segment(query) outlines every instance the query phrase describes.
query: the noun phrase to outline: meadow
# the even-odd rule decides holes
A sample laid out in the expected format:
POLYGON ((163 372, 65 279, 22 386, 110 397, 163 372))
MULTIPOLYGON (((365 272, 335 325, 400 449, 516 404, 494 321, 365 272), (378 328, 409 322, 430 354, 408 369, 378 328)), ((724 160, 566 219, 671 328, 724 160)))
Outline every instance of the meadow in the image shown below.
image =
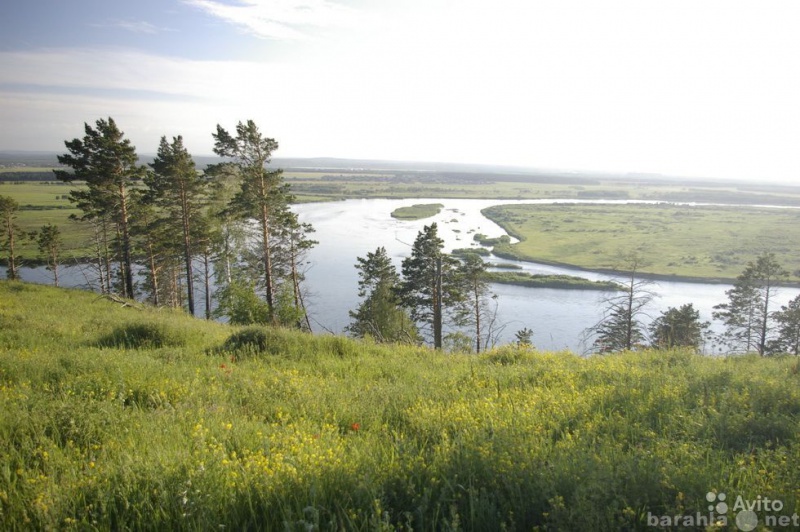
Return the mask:
POLYGON ((508 258, 574 266, 592 270, 612 270, 624 266, 623 255, 635 250, 644 259, 644 265, 639 271, 661 276, 710 279, 733 279, 761 252, 774 252, 780 264, 792 273, 795 281, 800 275, 800 251, 794 243, 800 241, 800 212, 793 209, 776 209, 751 207, 683 206, 656 204, 650 205, 513 205, 491 207, 482 211, 484 215, 501 225, 508 233, 519 239, 519 243, 499 243, 493 247, 495 254, 508 258))
MULTIPOLYGON (((390 346, 270 328, 241 329, 137 305, 124 307, 87 292, 3 281, 0 290, 0 529, 84 530, 645 530, 653 516, 709 515, 707 494, 726 493, 729 500, 767 498, 783 502, 780 515, 789 519, 800 510, 800 366, 798 358, 704 357, 681 351, 628 353, 582 358, 567 352, 545 353, 526 346, 507 346, 481 355, 445 354, 420 347, 390 346)), ((714 515, 709 529, 732 529, 715 522, 735 512, 714 515)))

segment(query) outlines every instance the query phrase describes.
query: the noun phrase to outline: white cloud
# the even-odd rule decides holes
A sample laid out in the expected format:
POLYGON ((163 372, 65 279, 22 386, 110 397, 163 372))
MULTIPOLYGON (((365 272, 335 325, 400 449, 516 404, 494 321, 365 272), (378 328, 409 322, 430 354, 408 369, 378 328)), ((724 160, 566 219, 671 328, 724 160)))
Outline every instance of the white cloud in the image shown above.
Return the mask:
POLYGON ((249 95, 251 85, 241 81, 247 77, 259 76, 270 68, 266 65, 241 61, 206 61, 157 56, 133 50, 75 49, 71 50, 52 50, 25 52, 0 52, 0 68, 4 73, 4 83, 18 85, 31 85, 57 90, 61 88, 129 92, 140 91, 157 95, 182 96, 207 100, 222 97, 236 98, 249 95))
POLYGON ((352 26, 360 17, 359 11, 346 6, 325 0, 241 0, 239 4, 235 5, 212 0, 183 0, 187 4, 196 7, 259 38, 285 40, 296 40, 309 38, 308 28, 327 28, 352 26))
MULTIPOLYGON (((490 8, 472 1, 412 0, 368 13, 371 23, 327 37, 323 45, 273 47, 283 62, 190 60, 122 49, 82 49, 0 53, 2 123, 36 124, 43 139, 53 116, 77 124, 111 114, 127 132, 141 132, 141 150, 164 134, 183 134, 194 153, 210 152, 210 131, 217 122, 227 127, 250 117, 281 142, 280 156, 329 156, 517 164, 531 166, 740 177, 779 177, 797 180, 800 170, 797 148, 800 144, 800 66, 795 57, 800 41, 791 14, 800 7, 771 11, 758 8, 727 10, 717 3, 620 1, 604 6, 570 0, 555 3, 502 0, 490 8), (37 88, 26 95, 18 93, 29 85, 37 88)), ((317 1, 304 13, 296 2, 270 3, 276 9, 260 18, 306 36, 328 22, 312 17, 335 4, 317 1)), ((22 144, 17 130, 0 131, 0 146, 22 144)), ((268 4, 252 2, 230 7, 256 14, 268 4)))

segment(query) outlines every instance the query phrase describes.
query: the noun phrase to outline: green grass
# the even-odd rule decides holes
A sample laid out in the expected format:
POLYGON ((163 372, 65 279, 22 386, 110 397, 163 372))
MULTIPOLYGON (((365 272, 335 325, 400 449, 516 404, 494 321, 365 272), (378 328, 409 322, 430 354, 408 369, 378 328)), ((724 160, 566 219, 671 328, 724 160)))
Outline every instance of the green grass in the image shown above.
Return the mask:
POLYGON ((482 212, 522 242, 515 244, 495 244, 494 253, 503 257, 575 266, 595 270, 609 270, 621 267, 620 256, 636 249, 646 262, 642 272, 665 276, 705 279, 733 279, 743 270, 747 263, 763 252, 773 252, 788 271, 797 271, 800 266, 800 249, 793 244, 800 240, 800 211, 793 209, 777 209, 734 207, 699 207, 660 205, 509 205, 488 208, 482 212))
POLYGON ((23 208, 28 207, 71 208, 71 204, 65 196, 71 191, 76 189, 75 185, 59 182, 27 182, 23 183, 0 183, 0 195, 12 196, 23 208))
POLYGON ((406 207, 400 207, 394 210, 390 215, 394 218, 404 220, 416 220, 428 218, 439 214, 444 207, 442 204, 435 203, 437 204, 417 204, 406 207))
POLYGON ((373 345, 332 336, 319 337, 279 329, 240 329, 188 317, 176 312, 123 308, 91 293, 0 281, 0 529, 9 530, 48 529, 81 530, 335 530, 594 530, 647 529, 647 515, 707 514, 706 492, 720 491, 734 497, 781 499, 786 516, 800 510, 800 363, 794 358, 706 358, 678 351, 637 353, 588 358, 507 347, 480 356, 439 354, 424 348, 373 345))

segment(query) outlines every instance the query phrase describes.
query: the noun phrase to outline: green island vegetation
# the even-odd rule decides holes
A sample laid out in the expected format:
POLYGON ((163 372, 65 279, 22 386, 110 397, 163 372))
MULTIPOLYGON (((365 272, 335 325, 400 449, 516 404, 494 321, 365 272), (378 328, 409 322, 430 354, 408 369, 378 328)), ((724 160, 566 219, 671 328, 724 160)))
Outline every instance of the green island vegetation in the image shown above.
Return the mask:
POLYGON ((535 288, 542 288, 606 290, 613 291, 625 289, 619 284, 612 281, 592 281, 581 277, 564 275, 531 274, 526 272, 510 271, 499 272, 491 271, 486 272, 486 278, 488 282, 493 283, 505 284, 535 288))
POLYGON ((410 530, 643 530, 665 516, 681 516, 675 527, 696 528, 685 519, 709 518, 707 493, 727 493, 730 508, 739 494, 749 501, 761 497, 782 501, 780 515, 790 520, 800 509, 797 465, 800 461, 800 364, 797 357, 704 357, 681 350, 630 352, 582 358, 569 353, 540 353, 525 345, 508 345, 477 355, 445 354, 422 347, 386 345, 270 327, 241 328, 189 317, 180 311, 120 305, 89 292, 5 281, 0 282, 0 445, 4 473, 0 477, 0 526, 5 530, 39 529, 410 530))
POLYGON ((485 248, 473 247, 468 248, 459 248, 453 249, 451 253, 456 256, 473 255, 477 255, 483 257, 487 257, 491 255, 491 251, 485 248))
MULTIPOLYGON (((488 237, 481 233, 477 233, 473 235, 473 241, 478 242, 481 246, 490 247, 494 247, 503 244, 511 244, 511 237, 508 235, 503 235, 499 237, 488 237)), ((485 250, 490 254, 489 250, 485 250)))
POLYGON ((522 270, 523 268, 521 265, 512 263, 487 263, 487 268, 491 268, 509 270, 522 270))
MULTIPOLYGON (((518 271, 489 271, 488 268, 494 268, 502 270, 517 270, 522 269, 521 265, 505 263, 486 263, 486 270, 483 275, 486 282, 537 288, 579 289, 600 290, 609 290, 614 291, 622 289, 621 285, 612 281, 593 281, 576 276, 562 275, 534 274, 518 271)), ((486 247, 456 248, 450 253, 454 256, 462 258, 472 255, 482 257, 488 257, 491 253, 486 247)), ((476 235, 476 239, 482 242, 493 241, 497 243, 501 241, 508 242, 508 237, 495 239, 488 239, 483 235, 476 235)))
POLYGON ((391 217, 402 220, 418 220, 428 218, 439 214, 444 207, 443 204, 417 204, 410 206, 397 208, 391 213, 391 217))
MULTIPOLYGON (((480 240, 494 246, 493 253, 503 258, 567 265, 598 271, 613 270, 620 266, 620 250, 635 249, 647 260, 639 273, 703 280, 729 280, 735 278, 754 255, 771 251, 782 264, 800 264, 800 249, 794 243, 800 241, 800 214, 797 210, 731 206, 680 206, 663 204, 595 205, 504 205, 483 209, 483 214, 498 224, 521 242, 515 243, 480 240)), ((800 277, 795 271, 792 279, 800 277)))

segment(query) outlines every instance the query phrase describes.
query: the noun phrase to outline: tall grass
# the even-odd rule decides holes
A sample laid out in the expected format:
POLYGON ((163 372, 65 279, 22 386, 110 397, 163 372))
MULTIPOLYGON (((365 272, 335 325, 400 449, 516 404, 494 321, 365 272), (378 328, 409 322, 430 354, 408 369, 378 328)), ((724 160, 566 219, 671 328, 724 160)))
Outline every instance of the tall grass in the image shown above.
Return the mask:
POLYGON ((423 348, 378 345, 272 329, 238 329, 169 312, 123 308, 85 293, 3 281, 0 294, 0 529, 38 529, 495 530, 592 530, 647 529, 647 515, 706 514, 708 491, 782 499, 786 516, 798 511, 800 496, 800 365, 796 359, 705 358, 677 351, 581 358, 569 353, 543 353, 507 347, 479 356, 439 354, 423 348))

